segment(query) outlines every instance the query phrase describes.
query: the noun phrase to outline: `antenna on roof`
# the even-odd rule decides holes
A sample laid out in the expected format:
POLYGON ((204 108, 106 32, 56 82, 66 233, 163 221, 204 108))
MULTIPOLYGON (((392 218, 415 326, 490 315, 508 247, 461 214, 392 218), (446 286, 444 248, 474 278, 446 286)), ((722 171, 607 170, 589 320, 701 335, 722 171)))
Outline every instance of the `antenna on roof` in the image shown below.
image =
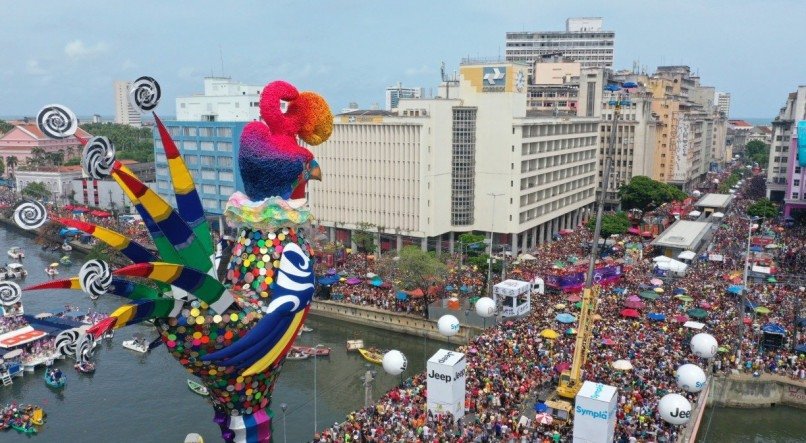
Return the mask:
POLYGON ((224 64, 223 57, 223 53, 221 45, 219 45, 220 58, 221 66, 221 73, 222 77, 225 77, 224 64))
POLYGON ((443 60, 441 63, 440 74, 441 72, 441 80, 443 81, 447 81, 445 71, 445 63, 443 60))

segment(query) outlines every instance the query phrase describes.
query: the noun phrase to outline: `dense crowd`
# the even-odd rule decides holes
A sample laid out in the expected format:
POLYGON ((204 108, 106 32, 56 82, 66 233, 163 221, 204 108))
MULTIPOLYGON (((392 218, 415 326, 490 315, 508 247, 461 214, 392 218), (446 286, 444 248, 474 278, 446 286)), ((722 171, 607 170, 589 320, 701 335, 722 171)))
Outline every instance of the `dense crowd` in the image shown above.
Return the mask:
MULTIPOLYGON (((619 387, 616 441, 678 441, 678 429, 661 420, 656 409, 659 399, 668 392, 682 392, 675 384, 674 371, 683 363, 708 364, 691 354, 687 342, 698 330, 683 326, 692 308, 705 309, 704 330, 716 336, 721 349, 705 370, 720 374, 734 370, 757 374, 768 372, 806 380, 806 360, 792 352, 796 298, 803 296, 800 287, 788 282, 774 282, 764 278, 750 278, 746 294, 752 306, 769 308, 767 315, 746 309, 744 336, 738 341, 738 296, 727 291, 729 284, 741 284, 749 221, 743 216, 749 202, 740 193, 724 219, 716 223, 711 242, 698 255, 682 278, 665 278, 661 286, 649 284, 657 276, 651 257, 657 254, 644 238, 625 235, 610 254, 625 265, 625 274, 619 282, 601 292, 597 314, 603 318, 596 322, 588 360, 583 367, 583 378, 619 387), (640 301, 640 318, 625 318, 620 314, 627 296, 657 287, 664 291, 658 299, 640 301), (762 350, 762 326, 772 322, 785 328, 788 339, 784 347, 774 350, 762 350), (622 244, 640 244, 643 260, 625 254, 622 244), (628 359, 634 367, 629 371, 616 371, 611 363, 618 359, 628 359), (651 321, 647 313, 662 314, 664 321, 651 321), (710 254, 723 254, 724 261, 707 260, 710 254), (687 295, 692 301, 681 301, 674 293, 687 295)), ((426 381, 420 373, 385 394, 374 406, 349 414, 346 421, 316 435, 314 441, 331 442, 362 441, 523 441, 527 442, 570 441, 572 421, 559 425, 524 424, 520 418, 533 406, 535 389, 556 387, 561 365, 571 363, 575 336, 563 333, 567 326, 554 321, 558 312, 576 313, 568 294, 548 290, 527 318, 496 325, 458 349, 468 355, 466 417, 455 424, 449 415, 425 413, 426 381), (540 336, 544 329, 556 329, 563 335, 553 341, 540 336)), ((804 229, 782 227, 775 221, 767 221, 754 231, 754 237, 765 235, 783 247, 750 255, 751 267, 756 261, 775 268, 781 273, 803 273, 804 229)), ((508 264, 511 278, 529 279, 534 276, 543 276, 569 257, 585 257, 591 234, 585 229, 578 229, 558 241, 545 244, 531 254, 538 259, 508 264)), ((361 275, 363 261, 357 258, 350 275, 361 275)), ((467 269, 459 272, 472 278, 484 278, 480 273, 467 269)), ((685 394, 694 406, 699 401, 698 394, 685 394)))

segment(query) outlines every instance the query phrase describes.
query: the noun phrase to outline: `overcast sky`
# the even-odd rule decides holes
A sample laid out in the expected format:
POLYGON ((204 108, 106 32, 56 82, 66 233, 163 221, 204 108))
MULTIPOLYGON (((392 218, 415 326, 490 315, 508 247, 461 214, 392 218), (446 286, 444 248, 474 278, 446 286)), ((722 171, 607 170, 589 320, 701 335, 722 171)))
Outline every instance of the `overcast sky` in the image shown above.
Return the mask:
POLYGON ((563 30, 566 17, 602 16, 607 30, 616 31, 615 68, 631 68, 634 60, 652 72, 657 65, 686 64, 700 74, 703 83, 732 94, 731 117, 774 117, 789 93, 806 81, 806 5, 803 0, 647 0, 581 1, 523 0, 449 1, 445 0, 371 1, 156 1, 0 1, 0 115, 34 115, 43 104, 62 103, 81 115, 114 114, 113 81, 147 75, 155 77, 163 88, 163 101, 157 113, 174 115, 174 98, 202 91, 202 77, 214 74, 224 74, 247 84, 263 84, 276 79, 285 79, 304 89, 319 91, 337 111, 353 100, 363 107, 383 103, 383 89, 399 81, 409 86, 435 87, 439 81, 439 68, 442 60, 452 72, 463 56, 503 56, 506 31, 563 30))

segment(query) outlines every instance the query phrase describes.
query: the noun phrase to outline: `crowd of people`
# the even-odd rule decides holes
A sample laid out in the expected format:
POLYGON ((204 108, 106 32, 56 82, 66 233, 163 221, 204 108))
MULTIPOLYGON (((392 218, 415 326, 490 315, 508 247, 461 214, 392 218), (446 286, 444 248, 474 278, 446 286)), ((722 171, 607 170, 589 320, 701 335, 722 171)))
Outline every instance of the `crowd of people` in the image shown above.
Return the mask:
MULTIPOLYGON (((583 379, 594 380, 619 388, 616 434, 618 442, 646 441, 673 442, 679 440, 679 429, 662 421, 656 408, 661 397, 670 392, 683 393, 694 406, 700 401, 699 394, 685 393, 675 384, 675 370, 684 363, 693 363, 718 376, 735 371, 778 374, 806 380, 806 360, 791 350, 796 331, 792 321, 796 314, 796 300, 803 292, 796 283, 751 277, 745 291, 751 306, 768 308, 766 315, 749 308, 740 317, 738 296, 727 291, 729 286, 741 282, 747 244, 748 221, 744 216, 748 203, 740 190, 725 218, 716 222, 712 239, 691 264, 683 277, 665 278, 662 285, 649 284, 657 275, 651 256, 658 255, 644 238, 625 235, 610 253, 624 265, 625 273, 619 282, 601 292, 589 356, 583 367, 583 379), (688 341, 698 330, 683 326, 692 307, 705 310, 704 331, 716 336, 720 351, 710 362, 697 358, 690 351, 688 341), (658 299, 641 301, 639 318, 627 318, 621 315, 626 297, 654 287, 664 291, 658 299), (787 331, 785 345, 776 349, 763 349, 762 328, 767 323, 779 324, 787 331), (643 260, 627 255, 618 244, 641 244, 643 260), (614 370, 612 363, 619 359, 630 360, 633 370, 614 370), (661 314, 662 321, 649 320, 647 313, 661 314), (707 260, 710 254, 722 254, 723 261, 707 260), (747 325, 739 341, 739 319, 747 325), (673 294, 686 295, 691 301, 682 300, 673 294)), ((543 425, 521 421, 521 416, 533 407, 538 388, 552 389, 558 383, 559 369, 572 361, 575 336, 564 332, 565 327, 554 319, 559 312, 576 313, 567 293, 549 290, 537 303, 528 317, 494 326, 458 350, 468 355, 465 416, 455 424, 448 414, 426 413, 425 374, 417 374, 385 394, 375 405, 349 414, 345 422, 318 433, 313 440, 324 442, 367 441, 523 441, 527 442, 570 441, 573 421, 543 425), (553 340, 541 337, 543 329, 559 330, 561 336, 553 340)), ((509 264, 509 276, 521 279, 543 276, 569 257, 585 257, 592 236, 587 229, 578 229, 557 241, 545 244, 531 253, 538 259, 509 264)), ((784 228, 775 220, 766 220, 752 235, 768 235, 782 247, 765 252, 779 273, 802 273, 803 228, 784 228)), ((362 260, 356 259, 350 275, 363 275, 362 260)), ((473 278, 484 278, 476 271, 465 269, 460 272, 473 278)), ((750 256, 751 267, 761 253, 750 256)))

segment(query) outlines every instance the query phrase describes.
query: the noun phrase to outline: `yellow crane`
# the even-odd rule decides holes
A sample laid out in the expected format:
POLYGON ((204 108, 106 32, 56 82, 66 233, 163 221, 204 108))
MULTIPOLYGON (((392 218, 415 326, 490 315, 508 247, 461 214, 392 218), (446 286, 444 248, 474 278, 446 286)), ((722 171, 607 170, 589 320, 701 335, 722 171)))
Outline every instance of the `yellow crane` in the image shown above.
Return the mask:
POLYGON ((597 309, 601 287, 594 284, 595 263, 598 256, 598 245, 600 237, 605 196, 611 173, 613 160, 612 155, 615 143, 619 114, 622 103, 627 104, 628 100, 611 101, 615 106, 608 146, 605 157, 602 185, 598 203, 596 222, 593 237, 589 267, 583 294, 581 310, 578 320, 577 335, 571 367, 561 373, 558 386, 546 402, 551 414, 560 421, 567 420, 573 412, 572 403, 583 384, 581 370, 587 360, 589 351, 594 321, 593 317, 597 309))

